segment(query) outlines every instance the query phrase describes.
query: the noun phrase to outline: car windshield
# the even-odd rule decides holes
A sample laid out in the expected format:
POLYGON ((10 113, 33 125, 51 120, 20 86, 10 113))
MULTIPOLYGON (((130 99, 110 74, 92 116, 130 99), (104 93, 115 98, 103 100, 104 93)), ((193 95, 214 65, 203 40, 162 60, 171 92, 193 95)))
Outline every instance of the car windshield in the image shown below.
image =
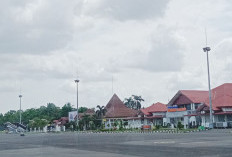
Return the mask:
POLYGON ((179 157, 216 156, 232 156, 232 72, 232 30, 232 2, 228 0, 206 0, 202 1, 180 0, 45 0, 1 0, 0 5, 0 129, 0 157, 124 157, 152 157, 175 156, 179 157))

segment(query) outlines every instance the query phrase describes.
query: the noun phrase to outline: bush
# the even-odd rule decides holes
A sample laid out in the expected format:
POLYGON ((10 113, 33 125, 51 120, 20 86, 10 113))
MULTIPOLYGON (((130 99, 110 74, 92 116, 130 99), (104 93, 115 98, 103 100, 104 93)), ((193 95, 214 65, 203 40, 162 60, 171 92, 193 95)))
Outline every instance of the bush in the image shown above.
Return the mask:
POLYGON ((183 129, 184 127, 185 126, 180 123, 182 122, 178 122, 177 128, 179 129, 183 129))

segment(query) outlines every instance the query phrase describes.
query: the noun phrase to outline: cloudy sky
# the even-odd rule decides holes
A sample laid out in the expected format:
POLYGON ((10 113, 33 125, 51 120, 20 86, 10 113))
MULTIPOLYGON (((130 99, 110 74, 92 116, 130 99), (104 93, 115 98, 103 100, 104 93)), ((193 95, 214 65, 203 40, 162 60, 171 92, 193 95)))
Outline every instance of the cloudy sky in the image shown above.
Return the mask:
POLYGON ((79 106, 94 107, 98 105, 106 105, 112 95, 112 77, 113 79, 113 90, 122 100, 132 94, 141 95, 146 101, 142 104, 146 107, 157 101, 167 103, 179 89, 194 89, 207 90, 206 54, 201 50, 205 45, 205 28, 207 28, 208 44, 212 49, 210 53, 210 61, 212 88, 226 82, 232 82, 232 30, 232 2, 224 0, 161 0, 66 0, 2 0, 0 6, 0 113, 4 113, 10 110, 17 110, 19 106, 19 96, 20 90, 23 96, 22 103, 24 109, 45 105, 50 101, 58 106, 62 106, 69 101, 76 106, 76 86, 73 79, 79 78, 79 106))

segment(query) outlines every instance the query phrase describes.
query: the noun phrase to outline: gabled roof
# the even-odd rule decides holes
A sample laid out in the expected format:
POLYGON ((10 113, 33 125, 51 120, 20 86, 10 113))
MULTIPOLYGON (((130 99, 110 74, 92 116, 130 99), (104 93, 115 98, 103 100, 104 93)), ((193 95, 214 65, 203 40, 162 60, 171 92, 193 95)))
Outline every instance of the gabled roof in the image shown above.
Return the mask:
POLYGON ((160 112, 167 112, 167 106, 166 105, 159 102, 158 102, 154 104, 153 104, 150 106, 146 108, 142 109, 141 110, 143 114, 147 115, 151 115, 151 113, 160 112))
POLYGON ((114 94, 108 103, 105 108, 106 110, 105 118, 120 118, 129 117, 133 117, 137 115, 137 111, 129 108, 124 105, 124 104, 119 98, 116 94, 114 94))
MULTIPOLYGON (((208 91, 192 90, 181 90, 177 92, 177 93, 171 100, 168 104, 169 106, 172 105, 176 105, 192 103, 203 103, 207 106, 209 107, 209 93, 208 91)), ((212 106, 213 110, 217 111, 221 109, 219 108, 226 107, 232 107, 232 83, 225 83, 213 89, 212 90, 212 106)))
POLYGON ((180 92, 179 90, 173 98, 172 98, 168 104, 169 106, 172 105, 178 105, 192 103, 204 103, 206 100, 208 96, 208 91, 194 90, 180 90, 180 92))
MULTIPOLYGON (((212 102, 213 108, 230 107, 232 107, 232 83, 226 83, 224 84, 223 84, 213 89, 212 90, 212 102)), ((207 98, 206 101, 206 105, 209 106, 209 98, 207 98)))

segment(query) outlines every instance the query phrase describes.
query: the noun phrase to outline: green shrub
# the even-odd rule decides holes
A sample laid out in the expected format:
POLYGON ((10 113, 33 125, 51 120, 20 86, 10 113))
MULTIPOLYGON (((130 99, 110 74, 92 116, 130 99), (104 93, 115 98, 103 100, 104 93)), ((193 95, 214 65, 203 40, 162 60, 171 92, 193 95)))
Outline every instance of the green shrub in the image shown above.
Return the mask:
POLYGON ((184 127, 185 126, 180 123, 182 122, 178 122, 177 128, 179 129, 183 129, 184 127))

